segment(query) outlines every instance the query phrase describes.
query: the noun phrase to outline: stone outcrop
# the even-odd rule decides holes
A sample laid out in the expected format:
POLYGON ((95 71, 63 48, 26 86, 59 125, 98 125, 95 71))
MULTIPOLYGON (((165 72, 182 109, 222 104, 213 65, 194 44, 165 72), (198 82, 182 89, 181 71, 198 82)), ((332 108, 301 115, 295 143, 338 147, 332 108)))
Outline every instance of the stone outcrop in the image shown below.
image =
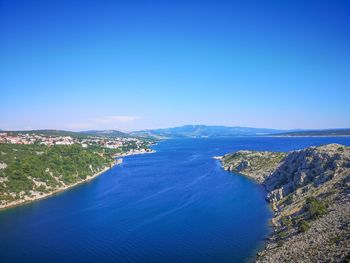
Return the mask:
POLYGON ((224 169, 245 175, 263 184, 267 191, 267 198, 271 203, 274 213, 272 221, 274 231, 268 241, 265 249, 258 254, 256 262, 348 262, 350 258, 350 147, 343 146, 338 144, 329 144, 322 146, 308 148, 288 153, 241 151, 223 156, 221 160, 224 169))
POLYGON ((230 154, 226 154, 220 159, 224 169, 230 171, 243 174, 261 183, 274 172, 276 168, 280 163, 283 158, 288 154, 280 152, 267 152, 249 151, 243 150, 230 154))

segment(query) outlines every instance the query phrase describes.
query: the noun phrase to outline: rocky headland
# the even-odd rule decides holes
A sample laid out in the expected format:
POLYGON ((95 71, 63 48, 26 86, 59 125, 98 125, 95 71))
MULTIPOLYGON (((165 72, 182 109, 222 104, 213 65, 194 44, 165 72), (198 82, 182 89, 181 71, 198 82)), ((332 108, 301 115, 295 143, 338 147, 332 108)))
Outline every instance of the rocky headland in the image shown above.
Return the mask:
POLYGON ((270 237, 264 250, 258 253, 256 262, 349 262, 350 258, 350 147, 337 144, 330 144, 317 147, 311 147, 287 153, 275 152, 241 151, 224 155, 220 160, 224 169, 230 171, 244 175, 255 180, 264 185, 267 191, 267 199, 271 204, 274 214, 272 221, 273 233, 270 237))

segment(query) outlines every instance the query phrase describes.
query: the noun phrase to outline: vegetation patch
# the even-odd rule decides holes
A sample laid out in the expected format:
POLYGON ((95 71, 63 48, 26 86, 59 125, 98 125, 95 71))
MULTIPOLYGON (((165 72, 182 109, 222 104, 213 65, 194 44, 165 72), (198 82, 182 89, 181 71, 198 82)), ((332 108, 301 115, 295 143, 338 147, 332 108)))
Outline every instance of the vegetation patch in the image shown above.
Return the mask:
POLYGON ((305 220, 301 220, 299 223, 299 224, 298 228, 299 232, 305 232, 310 228, 310 224, 305 220))
POLYGON ((101 152, 101 149, 88 149, 84 148, 79 145, 59 145, 50 147, 43 145, 35 145, 0 144, 1 162, 6 164, 6 168, 0 170, 0 201, 2 204, 10 201, 20 199, 20 195, 31 195, 30 192, 33 191, 41 193, 45 193, 58 188, 64 185, 72 184, 83 180, 97 173, 110 164, 113 160, 112 155, 101 152))
POLYGON ((323 201, 316 199, 318 198, 312 197, 308 197, 307 199, 306 197, 305 210, 309 218, 313 220, 321 217, 325 214, 327 213, 327 204, 323 201))

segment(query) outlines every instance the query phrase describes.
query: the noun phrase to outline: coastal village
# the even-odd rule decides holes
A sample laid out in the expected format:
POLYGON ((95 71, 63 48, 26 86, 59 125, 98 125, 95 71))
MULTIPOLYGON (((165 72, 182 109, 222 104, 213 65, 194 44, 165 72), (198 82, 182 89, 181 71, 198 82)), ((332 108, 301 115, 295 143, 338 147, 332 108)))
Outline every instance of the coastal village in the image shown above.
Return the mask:
POLYGON ((84 148, 98 146, 103 148, 114 149, 130 148, 130 153, 127 154, 140 153, 145 153, 151 151, 147 146, 144 140, 140 138, 130 137, 118 137, 96 136, 73 137, 71 136, 59 136, 36 133, 24 133, 0 132, 0 143, 24 145, 36 144, 49 146, 60 145, 71 145, 75 144, 80 145, 84 148))

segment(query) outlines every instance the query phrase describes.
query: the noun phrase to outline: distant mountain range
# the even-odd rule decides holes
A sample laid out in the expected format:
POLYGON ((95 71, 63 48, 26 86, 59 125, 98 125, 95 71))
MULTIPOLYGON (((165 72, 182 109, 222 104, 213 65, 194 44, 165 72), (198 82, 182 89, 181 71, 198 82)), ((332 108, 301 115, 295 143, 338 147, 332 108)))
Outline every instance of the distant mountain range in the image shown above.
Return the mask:
POLYGON ((283 130, 263 128, 255 128, 234 126, 236 127, 220 126, 196 125, 185 125, 185 126, 169 128, 144 130, 131 132, 127 133, 116 130, 91 130, 78 132, 59 130, 48 129, 48 130, 13 131, 10 133, 30 133, 43 134, 49 136, 64 136, 79 137, 94 136, 117 137, 121 137, 125 138, 130 137, 151 137, 160 139, 181 138, 196 138, 219 137, 251 136, 281 136, 285 137, 316 136, 350 136, 350 129, 335 129, 313 130, 283 130))
POLYGON ((69 136, 73 137, 78 138, 89 136, 96 136, 117 137, 124 137, 122 138, 128 137, 132 137, 130 134, 122 132, 115 130, 93 130, 78 132, 50 129, 45 129, 41 130, 33 130, 13 131, 7 131, 14 134, 20 133, 37 134, 42 134, 48 136, 69 136))
POLYGON ((265 135, 276 134, 286 132, 286 130, 282 130, 262 128, 236 127, 218 126, 196 125, 185 125, 185 126, 170 128, 159 129, 147 130, 136 131, 131 133, 132 135, 137 136, 151 136, 159 138, 192 138, 215 137, 221 137, 244 136, 252 136, 265 135))
POLYGON ((116 130, 91 130, 87 131, 82 131, 81 133, 88 135, 96 136, 100 136, 117 137, 130 137, 132 136, 128 133, 123 132, 116 130))
POLYGON ((289 136, 293 137, 302 136, 350 136, 350 129, 326 129, 322 130, 311 130, 293 131, 285 132, 277 134, 274 134, 274 136, 289 136))
POLYGON ((295 137, 300 136, 350 136, 350 129, 335 129, 313 130, 285 130, 262 128, 241 127, 237 126, 233 127, 223 126, 192 125, 191 125, 185 125, 185 126, 169 128, 160 129, 142 130, 129 133, 134 136, 149 136, 159 138, 194 138, 217 137, 251 136, 291 136, 295 137))

